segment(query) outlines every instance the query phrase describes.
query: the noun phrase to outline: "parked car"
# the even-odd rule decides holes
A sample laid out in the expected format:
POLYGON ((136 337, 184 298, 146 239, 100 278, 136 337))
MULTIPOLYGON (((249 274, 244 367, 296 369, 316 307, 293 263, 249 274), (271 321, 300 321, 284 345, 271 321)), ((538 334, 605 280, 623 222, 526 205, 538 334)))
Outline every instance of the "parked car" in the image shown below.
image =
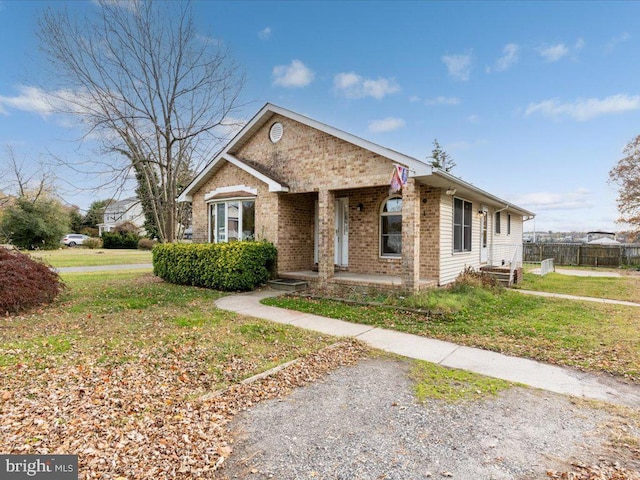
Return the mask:
POLYGON ((86 235, 78 234, 67 234, 62 238, 61 243, 67 246, 72 247, 83 244, 85 240, 89 239, 90 237, 86 235))

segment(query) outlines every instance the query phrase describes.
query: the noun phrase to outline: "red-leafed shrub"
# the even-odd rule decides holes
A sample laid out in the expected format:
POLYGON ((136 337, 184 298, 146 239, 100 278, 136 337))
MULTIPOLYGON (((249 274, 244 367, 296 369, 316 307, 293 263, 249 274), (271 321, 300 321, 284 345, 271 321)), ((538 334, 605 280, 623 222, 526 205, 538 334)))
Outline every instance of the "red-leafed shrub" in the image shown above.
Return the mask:
POLYGON ((64 286, 58 274, 50 269, 47 265, 17 251, 12 251, 0 246, 0 314, 15 313, 48 303, 54 300, 64 286))

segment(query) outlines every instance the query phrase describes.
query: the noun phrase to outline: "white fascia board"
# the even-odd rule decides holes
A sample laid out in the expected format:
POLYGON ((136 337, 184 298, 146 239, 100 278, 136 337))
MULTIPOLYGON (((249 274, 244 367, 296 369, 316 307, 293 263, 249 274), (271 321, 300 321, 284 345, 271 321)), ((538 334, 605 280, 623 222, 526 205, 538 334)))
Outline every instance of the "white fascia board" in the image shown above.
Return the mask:
POLYGON ((201 182, 209 176, 209 174, 215 167, 226 153, 233 148, 244 135, 251 130, 254 125, 264 116, 269 109, 270 105, 268 102, 259 112, 255 114, 252 118, 215 157, 213 161, 209 163, 185 189, 177 199, 178 202, 191 202, 193 199, 193 191, 199 186, 201 182))
POLYGON ((505 210, 510 209, 520 214, 524 217, 528 216, 532 218, 535 217, 535 213, 532 212, 518 206, 498 197, 467 182, 451 174, 439 169, 433 169, 433 176, 443 179, 452 184, 452 186, 460 186, 474 193, 489 199, 498 204, 501 204, 505 210))
POLYGON ((250 195, 256 196, 258 192, 256 188, 251 187, 244 185, 235 185, 231 186, 220 187, 215 189, 209 192, 205 193, 204 198, 205 201, 209 200, 217 195, 225 193, 236 192, 244 192, 250 195))

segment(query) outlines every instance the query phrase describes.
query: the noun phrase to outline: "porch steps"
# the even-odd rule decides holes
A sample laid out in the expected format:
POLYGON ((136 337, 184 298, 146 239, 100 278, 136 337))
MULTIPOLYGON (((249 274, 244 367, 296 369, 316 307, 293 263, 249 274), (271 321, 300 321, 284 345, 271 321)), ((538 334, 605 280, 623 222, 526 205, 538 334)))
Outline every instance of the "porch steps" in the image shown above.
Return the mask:
POLYGON ((499 269, 483 268, 482 271, 485 274, 490 276, 494 278, 498 284, 507 287, 511 286, 510 277, 510 270, 499 269))
POLYGON ((308 285, 306 281, 297 279, 281 278, 277 279, 269 280, 268 285, 272 288, 276 290, 287 291, 295 291, 307 289, 308 285))

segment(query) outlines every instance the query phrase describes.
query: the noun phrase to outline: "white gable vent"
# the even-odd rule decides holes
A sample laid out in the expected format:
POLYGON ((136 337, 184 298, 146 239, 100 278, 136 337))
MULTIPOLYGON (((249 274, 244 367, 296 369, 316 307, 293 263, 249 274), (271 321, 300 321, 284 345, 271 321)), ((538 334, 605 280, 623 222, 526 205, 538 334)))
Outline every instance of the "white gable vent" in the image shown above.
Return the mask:
POLYGON ((283 125, 279 122, 275 122, 271 127, 269 132, 269 136, 272 143, 276 143, 282 138, 283 134, 283 125))

